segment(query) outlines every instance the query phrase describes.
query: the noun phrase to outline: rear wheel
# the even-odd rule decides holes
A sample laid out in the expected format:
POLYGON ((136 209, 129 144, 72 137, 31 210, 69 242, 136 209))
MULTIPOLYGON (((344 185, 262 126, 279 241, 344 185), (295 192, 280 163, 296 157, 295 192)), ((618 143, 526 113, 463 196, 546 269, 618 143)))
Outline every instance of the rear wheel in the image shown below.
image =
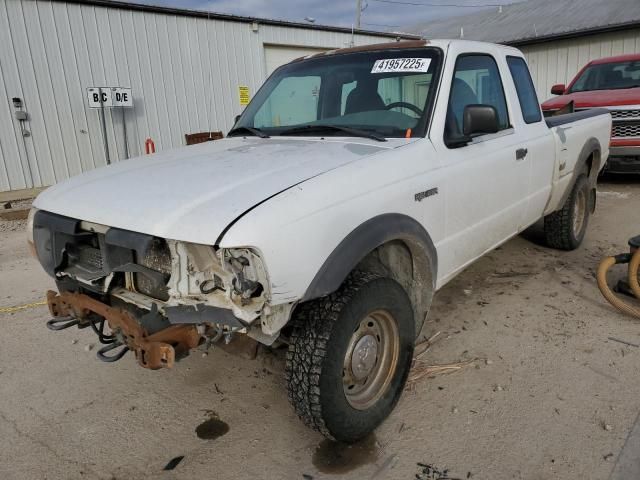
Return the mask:
POLYGON ((588 177, 582 173, 578 178, 573 188, 562 209, 546 216, 544 220, 544 229, 547 243, 550 247, 565 250, 573 250, 579 247, 585 236, 589 220, 591 204, 590 198, 591 192, 589 185, 588 177))
POLYGON ((295 319, 286 365, 286 373, 289 398, 298 415, 307 425, 333 440, 352 442, 362 438, 374 430, 390 413, 397 402, 404 387, 412 361, 415 328, 411 303, 403 288, 392 279, 380 277, 370 273, 356 272, 350 276, 339 290, 330 296, 301 305, 295 319))

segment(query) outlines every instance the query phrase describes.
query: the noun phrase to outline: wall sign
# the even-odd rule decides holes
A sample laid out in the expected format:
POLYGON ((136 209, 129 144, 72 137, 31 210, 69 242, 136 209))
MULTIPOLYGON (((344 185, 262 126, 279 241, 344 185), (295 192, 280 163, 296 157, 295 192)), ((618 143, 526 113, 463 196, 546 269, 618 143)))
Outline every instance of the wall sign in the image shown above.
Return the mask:
POLYGON ((133 107, 132 88, 114 87, 91 87, 87 89, 88 99, 88 104, 90 108, 112 107, 123 107, 128 108, 133 107))
POLYGON ((133 100, 132 95, 131 88, 116 87, 112 89, 112 99, 114 107, 133 107, 133 100))
POLYGON ((245 106, 249 104, 250 98, 249 87, 247 86, 240 86, 238 87, 239 97, 239 101, 241 106, 245 106))

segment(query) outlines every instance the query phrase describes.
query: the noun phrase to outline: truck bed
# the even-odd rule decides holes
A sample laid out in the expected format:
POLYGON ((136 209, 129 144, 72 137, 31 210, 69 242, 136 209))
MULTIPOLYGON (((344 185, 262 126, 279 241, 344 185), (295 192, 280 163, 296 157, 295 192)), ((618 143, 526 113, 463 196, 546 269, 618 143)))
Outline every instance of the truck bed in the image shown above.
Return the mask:
POLYGON ((610 112, 605 109, 592 109, 583 111, 545 118, 546 122, 554 136, 556 143, 556 160, 550 198, 544 213, 549 214, 559 209, 564 203, 577 177, 583 170, 585 163, 585 158, 597 145, 600 155, 597 164, 598 172, 590 172, 595 184, 595 179, 604 166, 609 155, 609 148, 611 125, 611 119, 610 112))
POLYGON ((578 112, 571 113, 549 117, 545 118, 547 125, 551 128, 560 126, 575 122, 581 120, 597 116, 606 114, 610 114, 609 110, 601 108, 593 108, 595 109, 582 110, 578 112))

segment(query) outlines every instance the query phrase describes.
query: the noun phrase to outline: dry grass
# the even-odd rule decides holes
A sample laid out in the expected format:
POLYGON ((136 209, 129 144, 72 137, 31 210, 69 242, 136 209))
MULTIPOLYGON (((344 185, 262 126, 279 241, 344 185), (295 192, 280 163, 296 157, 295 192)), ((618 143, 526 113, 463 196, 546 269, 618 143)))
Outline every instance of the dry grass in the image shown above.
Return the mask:
POLYGON ((442 332, 438 331, 428 339, 415 345, 414 354, 414 359, 418 359, 427 352, 434 343, 437 338, 442 332))
POLYGON ((413 365, 407 381, 406 388, 407 390, 411 390, 415 387, 416 383, 424 378, 431 378, 440 375, 453 373, 473 364, 479 359, 473 359, 456 363, 436 365, 428 365, 420 360, 414 359, 413 365))
POLYGON ((462 369, 467 366, 473 365, 477 359, 473 359, 456 363, 437 365, 429 365, 419 359, 431 348, 442 332, 438 331, 428 339, 419 343, 415 347, 414 358, 411 371, 408 378, 406 388, 408 390, 412 390, 417 382, 424 378, 427 378, 445 374, 453 373, 462 369))

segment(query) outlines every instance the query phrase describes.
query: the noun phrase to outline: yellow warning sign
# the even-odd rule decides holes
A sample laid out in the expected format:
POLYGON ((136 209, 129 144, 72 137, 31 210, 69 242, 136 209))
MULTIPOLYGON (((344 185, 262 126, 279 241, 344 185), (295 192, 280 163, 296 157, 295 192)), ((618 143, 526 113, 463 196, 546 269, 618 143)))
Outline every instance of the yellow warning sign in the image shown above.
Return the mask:
POLYGON ((238 86, 240 106, 247 106, 250 100, 250 96, 249 87, 247 86, 238 86))

